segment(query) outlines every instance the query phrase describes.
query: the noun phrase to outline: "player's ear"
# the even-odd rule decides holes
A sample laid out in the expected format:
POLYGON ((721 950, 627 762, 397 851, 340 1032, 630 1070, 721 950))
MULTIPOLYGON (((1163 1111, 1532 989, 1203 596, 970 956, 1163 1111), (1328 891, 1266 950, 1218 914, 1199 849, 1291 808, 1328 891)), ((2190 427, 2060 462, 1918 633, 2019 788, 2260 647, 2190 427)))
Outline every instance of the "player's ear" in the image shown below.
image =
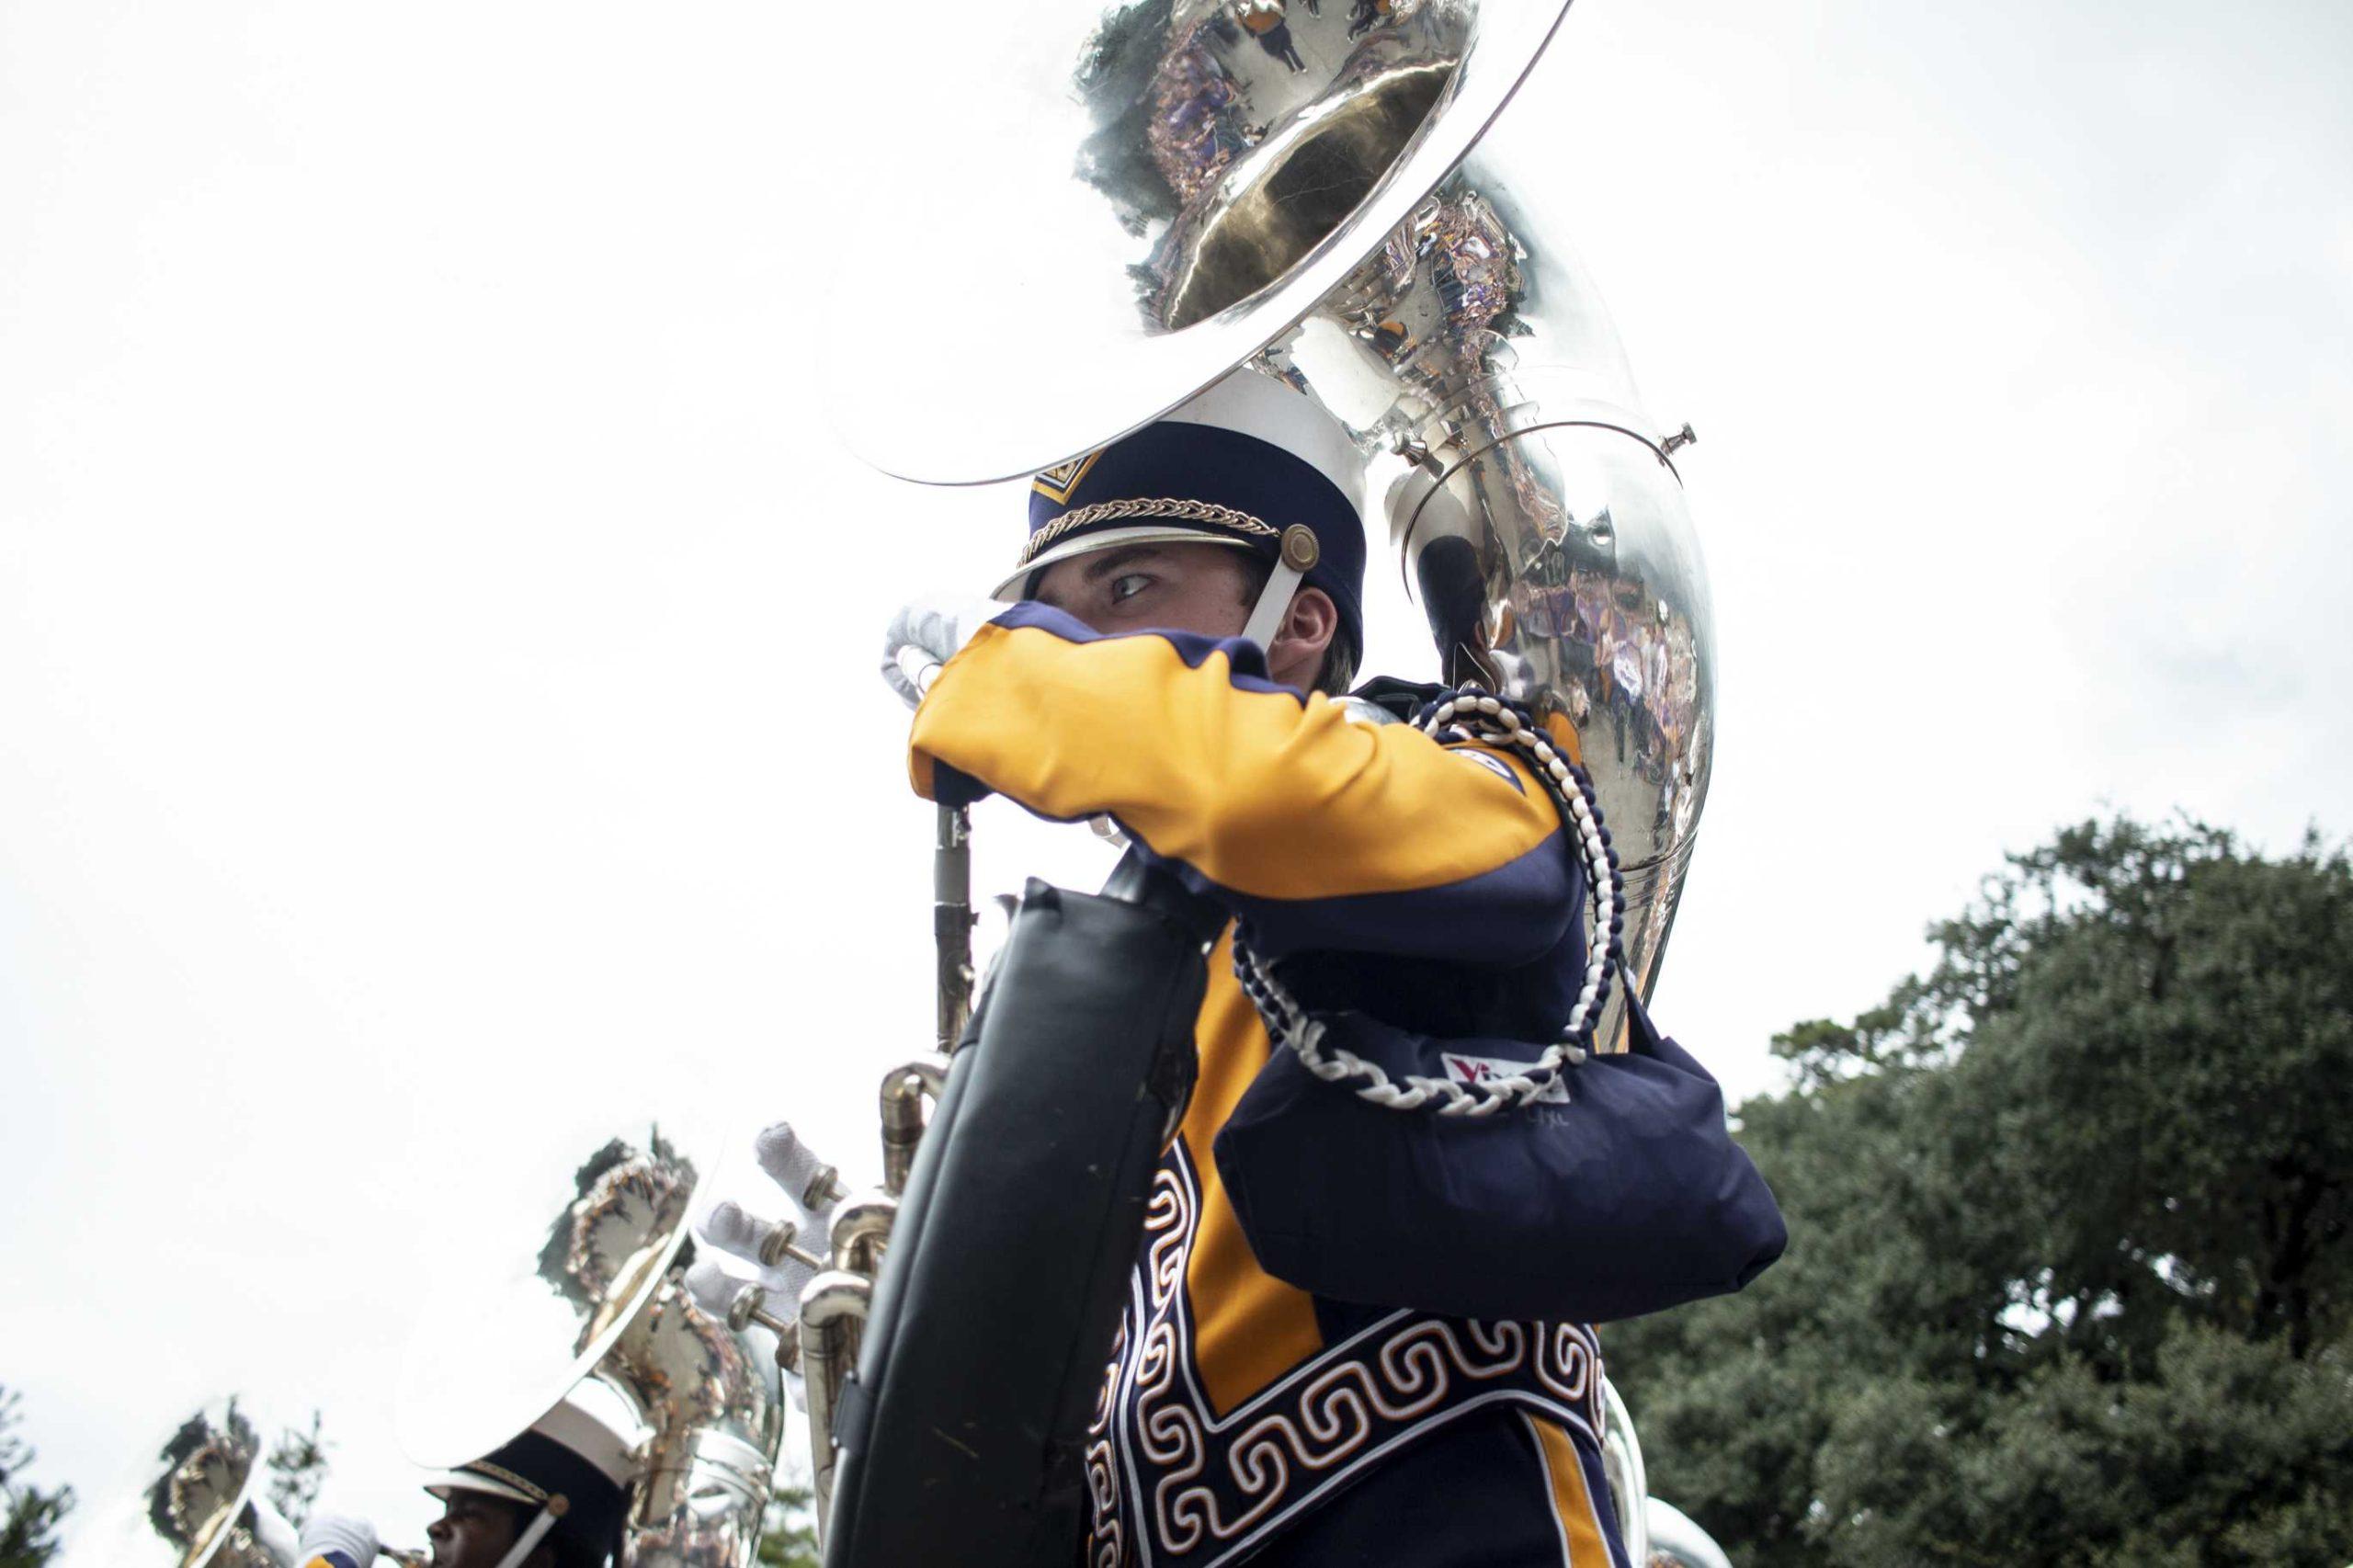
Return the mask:
POLYGON ((1320 588, 1306 585, 1296 592, 1276 636, 1276 644, 1287 653, 1294 649, 1319 660, 1336 634, 1338 624, 1337 608, 1328 595, 1320 588))

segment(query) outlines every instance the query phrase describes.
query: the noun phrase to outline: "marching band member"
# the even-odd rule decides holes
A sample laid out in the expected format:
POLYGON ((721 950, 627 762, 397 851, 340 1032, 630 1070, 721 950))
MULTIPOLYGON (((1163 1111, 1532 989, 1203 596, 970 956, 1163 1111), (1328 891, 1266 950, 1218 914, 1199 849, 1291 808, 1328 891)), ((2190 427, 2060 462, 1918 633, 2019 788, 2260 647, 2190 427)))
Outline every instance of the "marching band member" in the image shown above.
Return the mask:
MULTIPOLYGON (((428 1568, 604 1568, 615 1557, 630 1499, 631 1469, 624 1443, 605 1423, 567 1400, 506 1445, 475 1461, 427 1478, 426 1490, 444 1504, 443 1515, 426 1528, 431 1550, 428 1568)), ((303 1568, 370 1568, 381 1549, 374 1526, 364 1518, 330 1515, 313 1517, 302 1532, 298 1557, 303 1568)))
MULTIPOLYGON (((1298 50, 1287 22, 1282 0, 1250 0, 1236 9, 1243 27, 1265 51, 1286 65, 1293 74, 1303 73, 1307 67, 1298 50)), ((1311 12, 1319 8, 1311 4, 1311 12)))
MULTIPOLYGON (((999 792, 1051 820, 1110 816, 1142 850, 1221 902, 1311 1006, 1350 1007, 1434 1036, 1544 1039, 1566 1019, 1584 974, 1583 878, 1552 801, 1512 748, 1442 742, 1398 722, 1436 690, 1381 681, 1342 699, 1360 648, 1364 529, 1348 492, 1354 455, 1342 430, 1289 387, 1245 369, 1158 422, 1033 482, 1029 545, 993 601, 922 600, 899 613, 885 645, 884 676, 915 708, 910 768, 917 793, 949 805, 999 792)), ((1232 925, 1211 957, 1196 1093, 1163 1165, 1091 1466, 1102 1480, 1088 1561, 1196 1563, 1625 1566, 1599 1454, 1601 1375, 1592 1333, 1510 1286, 1513 1259, 1492 1258, 1492 1277, 1451 1278, 1404 1213, 1386 1254, 1313 1278, 1270 1275, 1242 1211, 1241 1187, 1259 1176, 1220 1135, 1273 1054, 1267 1029, 1233 973, 1232 925)), ((1737 1270, 1694 1294, 1736 1287, 1778 1256, 1784 1238, 1768 1194, 1735 1150, 1745 1182, 1689 1194, 1690 1235, 1716 1226, 1737 1270)), ((1503 1168, 1519 1157, 1509 1141, 1543 1135, 1541 1116, 1481 1131, 1503 1168)), ((1401 1131, 1396 1144, 1330 1152, 1396 1166, 1414 1158, 1401 1131)))

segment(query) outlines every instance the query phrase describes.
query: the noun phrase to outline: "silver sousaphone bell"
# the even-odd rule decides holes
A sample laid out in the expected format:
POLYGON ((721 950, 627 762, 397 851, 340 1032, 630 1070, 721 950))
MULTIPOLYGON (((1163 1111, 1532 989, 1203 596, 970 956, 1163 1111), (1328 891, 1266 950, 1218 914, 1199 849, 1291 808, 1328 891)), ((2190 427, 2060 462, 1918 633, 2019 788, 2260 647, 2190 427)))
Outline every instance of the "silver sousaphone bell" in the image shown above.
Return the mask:
POLYGON ((269 1501, 267 1486, 267 1443, 262 1428, 234 1397, 204 1403, 140 1457, 131 1480, 103 1496, 91 1521, 68 1538, 68 1560, 115 1568, 294 1568, 299 1533, 269 1501))
MULTIPOLYGON (((268 1429, 238 1397, 211 1399, 171 1428, 167 1436, 141 1451, 128 1479, 100 1494, 86 1525, 69 1520, 63 1552, 68 1564, 93 1564, 99 1568, 299 1568, 300 1531, 271 1499, 268 1429)), ((423 1568, 427 1552, 381 1544, 378 1554, 403 1568, 423 1568)))
MULTIPOLYGON (((849 213, 828 215, 826 243, 846 259, 828 367, 847 382, 835 406, 852 449, 890 473, 934 483, 1023 476, 1082 456, 1246 364, 1305 392, 1353 434, 1364 460, 1360 502, 1386 516, 1408 590, 1426 611, 1448 681, 1473 680, 1527 704, 1593 777, 1624 873, 1627 978, 1646 995, 1655 982, 1710 780, 1716 654, 1707 582, 1672 456, 1684 441, 1645 413, 1605 307, 1566 245, 1556 212, 1562 150, 1524 117, 1499 116, 1566 12, 1560 0, 1159 0, 1129 4, 939 7, 892 37, 891 101, 921 108, 872 140, 849 213)), ((1613 1001, 1596 1039, 1623 1041, 1623 1001, 1613 1001)))

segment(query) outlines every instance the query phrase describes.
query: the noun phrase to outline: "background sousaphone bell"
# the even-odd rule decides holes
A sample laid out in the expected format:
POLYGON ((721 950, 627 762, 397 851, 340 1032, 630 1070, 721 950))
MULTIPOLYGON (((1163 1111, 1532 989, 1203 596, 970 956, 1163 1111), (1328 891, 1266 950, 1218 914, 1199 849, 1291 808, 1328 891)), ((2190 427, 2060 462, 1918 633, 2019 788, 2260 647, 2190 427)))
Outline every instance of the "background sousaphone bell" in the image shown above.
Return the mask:
POLYGON ((70 1558, 108 1568, 294 1568, 299 1533, 268 1499, 265 1430, 234 1397, 206 1402, 139 1460, 135 1481, 102 1497, 93 1510, 96 1517, 69 1545, 70 1558))

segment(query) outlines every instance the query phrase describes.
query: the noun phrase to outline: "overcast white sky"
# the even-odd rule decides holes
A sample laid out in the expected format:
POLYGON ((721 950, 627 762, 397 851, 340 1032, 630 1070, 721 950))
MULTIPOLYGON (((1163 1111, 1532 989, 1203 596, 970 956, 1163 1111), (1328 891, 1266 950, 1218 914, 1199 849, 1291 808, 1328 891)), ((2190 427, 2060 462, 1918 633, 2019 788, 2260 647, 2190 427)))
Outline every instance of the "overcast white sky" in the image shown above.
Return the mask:
MULTIPOLYGON (((416 1300, 469 1287, 441 1258, 451 1226, 529 1233, 550 1162, 665 1106, 741 1124, 790 1114, 853 1170, 870 1171, 872 1077, 927 1037, 927 811, 903 791, 903 715, 871 673, 880 626, 911 590, 986 585, 1018 535, 1018 492, 916 492, 858 471, 828 432, 819 320, 830 272, 859 263, 828 155, 854 135, 954 136, 940 107, 890 104, 892 41, 922 7, 210 4, 0 7, 0 1382, 22 1389, 43 1478, 97 1492, 204 1392, 238 1388, 284 1416, 324 1406, 345 1494, 412 1540, 426 1512, 388 1441, 392 1370, 416 1300)), ((1774 1030, 1877 1000, 1999 854, 2103 806, 2191 810, 2275 846, 2353 824, 2353 11, 2325 4, 1582 0, 1516 115, 1550 121, 1578 233, 1656 415, 1700 433, 1684 467, 1713 577, 1724 665, 1715 791, 1655 1012, 1739 1092, 1768 1085, 1774 1030)), ((1094 876, 1097 853, 995 808, 981 817, 984 881, 1094 876)), ((1426 675, 1417 616, 1386 589, 1373 602, 1375 664, 1426 675)))

